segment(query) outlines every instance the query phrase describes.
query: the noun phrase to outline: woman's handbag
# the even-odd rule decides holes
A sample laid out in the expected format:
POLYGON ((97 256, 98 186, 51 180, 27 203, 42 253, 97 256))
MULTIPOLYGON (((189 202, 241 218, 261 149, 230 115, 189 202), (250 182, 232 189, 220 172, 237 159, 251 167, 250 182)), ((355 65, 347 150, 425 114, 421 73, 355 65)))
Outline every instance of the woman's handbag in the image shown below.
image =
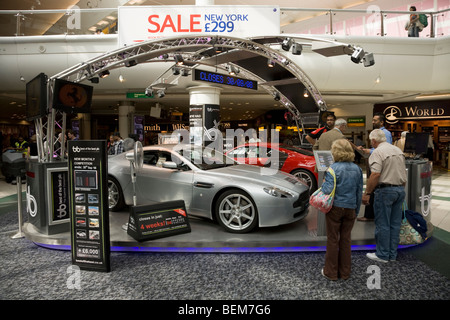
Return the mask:
POLYGON ((331 193, 327 194, 323 193, 322 188, 317 189, 310 197, 309 201, 310 205, 316 208, 324 213, 328 213, 330 211, 333 204, 336 186, 336 178, 334 170, 330 167, 329 167, 327 171, 333 176, 334 180, 334 187, 331 193))
POLYGON ((411 225, 408 220, 406 216, 406 203, 403 204, 402 222, 400 227, 399 240, 399 244, 403 245, 407 245, 420 244, 424 242, 424 239, 417 230, 413 227, 411 225))

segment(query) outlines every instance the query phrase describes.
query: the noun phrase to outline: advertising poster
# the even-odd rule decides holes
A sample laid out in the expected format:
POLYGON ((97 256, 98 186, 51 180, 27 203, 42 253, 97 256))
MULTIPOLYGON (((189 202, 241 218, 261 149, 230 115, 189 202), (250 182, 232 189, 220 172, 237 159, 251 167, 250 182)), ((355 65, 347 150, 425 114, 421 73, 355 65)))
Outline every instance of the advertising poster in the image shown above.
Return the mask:
POLYGON ((69 169, 69 182, 71 198, 71 237, 72 263, 81 269, 108 272, 110 271, 110 247, 108 198, 106 141, 68 141, 68 147, 69 169))
POLYGON ((237 5, 229 6, 190 6, 184 5, 182 6, 121 6, 118 11, 119 37, 119 47, 130 45, 140 42, 163 37, 173 37, 183 35, 195 35, 202 34, 214 36, 219 35, 238 37, 248 37, 274 35, 280 34, 280 7, 275 5, 259 6, 241 6, 237 5))
POLYGON ((203 106, 201 105, 191 105, 189 109, 189 120, 190 136, 191 144, 198 145, 202 145, 203 141, 203 106))
POLYGON ((203 125, 205 130, 203 140, 204 138, 204 143, 215 141, 218 137, 219 126, 220 122, 220 106, 218 105, 206 104, 204 107, 204 123, 203 125))

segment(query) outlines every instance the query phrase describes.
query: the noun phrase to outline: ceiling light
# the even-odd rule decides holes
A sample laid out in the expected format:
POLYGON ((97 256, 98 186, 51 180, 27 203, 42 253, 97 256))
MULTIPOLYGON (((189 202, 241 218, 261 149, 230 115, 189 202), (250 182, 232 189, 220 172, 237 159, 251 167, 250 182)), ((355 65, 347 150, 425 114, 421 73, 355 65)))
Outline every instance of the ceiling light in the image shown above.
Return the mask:
POLYGON ((181 71, 181 75, 184 77, 188 76, 189 74, 189 70, 187 69, 182 69, 181 71))
POLYGON ((274 95, 274 99, 275 101, 279 101, 280 99, 280 95, 277 91, 274 95))
POLYGON ((303 95, 305 98, 309 97, 309 93, 307 89, 305 87, 303 95))
POLYGON ((281 46, 284 51, 289 51, 292 44, 292 40, 291 38, 287 38, 282 42, 281 46))
POLYGON ((302 45, 298 43, 294 43, 292 46, 292 54, 295 55, 301 55, 302 49, 302 45))
POLYGON ((183 65, 184 63, 183 57, 181 55, 177 54, 173 56, 175 57, 174 58, 175 60, 177 65, 183 65))
POLYGON ((355 63, 360 63, 363 58, 365 53, 363 49, 359 47, 358 47, 354 49, 354 51, 351 56, 351 61, 353 61, 355 63))
POLYGON ((137 65, 137 61, 135 60, 128 60, 130 61, 125 61, 125 63, 124 63, 126 67, 131 67, 137 65))
POLYGON ((368 53, 370 54, 366 54, 363 59, 364 63, 364 66, 367 67, 373 66, 375 63, 373 53, 368 53))
POLYGON ((174 66, 173 68, 172 66, 172 74, 175 75, 179 75, 180 73, 180 69, 178 67, 174 66))
POLYGON ((99 77, 92 77, 88 79, 91 83, 99 83, 99 77))
POLYGON ((229 74, 234 76, 238 74, 240 72, 239 68, 238 68, 233 65, 228 65, 228 68, 229 74))
POLYGON ((150 88, 146 88, 145 91, 145 95, 148 97, 153 97, 153 90, 150 88))
POLYGON ((99 77, 103 79, 104 78, 105 78, 110 75, 110 74, 109 70, 105 70, 99 73, 99 77))
POLYGON ((270 66, 271 68, 274 67, 275 63, 275 62, 269 58, 267 63, 269 68, 270 66))
POLYGON ((165 92, 164 89, 160 89, 162 90, 158 90, 157 93, 159 98, 163 98, 165 96, 165 92))

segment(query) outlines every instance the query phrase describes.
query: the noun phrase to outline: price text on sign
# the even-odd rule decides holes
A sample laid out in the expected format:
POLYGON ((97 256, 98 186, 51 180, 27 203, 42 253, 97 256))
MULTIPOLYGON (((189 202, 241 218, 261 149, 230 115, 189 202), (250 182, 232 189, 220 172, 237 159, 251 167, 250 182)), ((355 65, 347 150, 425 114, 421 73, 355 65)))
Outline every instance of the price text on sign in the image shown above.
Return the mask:
POLYGON ((280 11, 278 6, 142 6, 138 7, 126 6, 119 8, 119 45, 122 46, 157 38, 189 34, 198 34, 203 33, 211 35, 221 35, 239 37, 248 37, 280 34, 280 11))

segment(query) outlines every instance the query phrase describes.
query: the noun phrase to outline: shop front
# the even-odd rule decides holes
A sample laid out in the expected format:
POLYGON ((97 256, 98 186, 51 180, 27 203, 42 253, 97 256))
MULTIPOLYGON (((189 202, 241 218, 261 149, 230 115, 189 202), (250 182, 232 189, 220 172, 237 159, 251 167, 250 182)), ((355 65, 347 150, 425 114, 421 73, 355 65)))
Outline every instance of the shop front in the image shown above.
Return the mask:
POLYGON ((391 131, 394 142, 399 139, 402 132, 407 131, 411 133, 416 132, 420 133, 423 132, 429 133, 431 138, 428 151, 426 157, 436 165, 450 169, 450 159, 449 155, 450 149, 450 100, 436 100, 432 101, 418 101, 399 103, 376 104, 373 109, 374 113, 381 112, 386 116, 386 128, 391 131))

